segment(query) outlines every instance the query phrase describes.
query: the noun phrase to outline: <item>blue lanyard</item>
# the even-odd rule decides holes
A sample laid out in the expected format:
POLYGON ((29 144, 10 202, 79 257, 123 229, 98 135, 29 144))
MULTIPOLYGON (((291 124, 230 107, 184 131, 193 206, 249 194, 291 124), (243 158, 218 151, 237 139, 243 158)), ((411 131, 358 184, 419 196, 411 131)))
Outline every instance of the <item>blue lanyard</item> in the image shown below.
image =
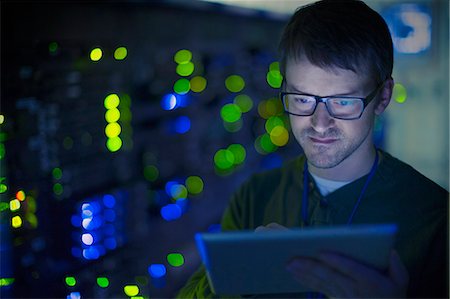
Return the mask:
MULTIPOLYGON (((302 209, 302 219, 305 226, 309 226, 308 213, 308 208, 309 202, 308 197, 309 191, 309 187, 308 164, 306 159, 304 166, 303 175, 303 184, 304 190, 303 188, 302 209)), ((378 151, 376 151, 375 161, 372 166, 369 174, 359 196, 355 204, 352 212, 346 224, 352 224, 353 218, 365 192, 368 186, 376 171, 379 159, 378 151)))

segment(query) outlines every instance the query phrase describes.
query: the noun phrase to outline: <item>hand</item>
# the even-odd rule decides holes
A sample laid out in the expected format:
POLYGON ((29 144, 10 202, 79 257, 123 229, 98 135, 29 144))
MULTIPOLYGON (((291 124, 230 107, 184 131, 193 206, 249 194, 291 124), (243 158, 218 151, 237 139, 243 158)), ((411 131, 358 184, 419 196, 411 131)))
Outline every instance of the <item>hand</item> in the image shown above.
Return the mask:
POLYGON ((380 298, 384 297, 395 298, 405 298, 409 279, 408 273, 396 251, 391 251, 389 268, 386 275, 374 269, 359 263, 351 259, 337 254, 327 253, 320 254, 318 259, 298 257, 294 258, 288 263, 287 268, 293 275, 303 286, 307 287, 331 297, 351 298, 372 297, 380 298))
POLYGON ((265 226, 258 226, 255 230, 255 232, 263 232, 277 230, 288 230, 288 228, 277 223, 271 223, 265 226))

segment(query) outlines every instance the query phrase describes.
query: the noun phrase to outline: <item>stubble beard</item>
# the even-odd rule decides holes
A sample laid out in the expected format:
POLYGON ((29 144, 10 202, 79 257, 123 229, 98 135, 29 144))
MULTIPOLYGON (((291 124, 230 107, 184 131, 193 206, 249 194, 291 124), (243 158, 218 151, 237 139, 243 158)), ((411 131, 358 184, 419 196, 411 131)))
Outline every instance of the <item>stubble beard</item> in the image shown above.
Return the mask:
POLYGON ((362 136, 362 138, 357 140, 350 140, 343 132, 336 128, 329 129, 325 134, 319 134, 312 128, 308 128, 300 131, 299 142, 301 145, 310 164, 317 168, 325 169, 334 168, 351 155, 357 150, 368 136, 369 132, 362 136), (320 144, 314 144, 309 137, 324 138, 331 138, 336 140, 333 143, 324 145, 320 144))

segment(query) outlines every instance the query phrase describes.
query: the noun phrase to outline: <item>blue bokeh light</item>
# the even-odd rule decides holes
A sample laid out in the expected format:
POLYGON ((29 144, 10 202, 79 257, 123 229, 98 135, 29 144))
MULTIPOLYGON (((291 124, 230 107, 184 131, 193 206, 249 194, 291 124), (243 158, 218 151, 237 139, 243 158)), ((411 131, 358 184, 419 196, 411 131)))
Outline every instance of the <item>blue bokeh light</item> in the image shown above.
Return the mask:
POLYGON ((176 118, 174 122, 174 129, 176 133, 183 134, 189 131, 191 127, 191 123, 190 119, 186 116, 180 116, 176 118))
POLYGON ((175 220, 181 217, 182 213, 182 210, 180 206, 176 204, 169 204, 167 205, 162 207, 160 211, 162 218, 166 220, 166 221, 170 221, 175 220))
POLYGON ((162 264, 152 264, 148 267, 148 271, 151 277, 154 278, 160 278, 165 276, 167 272, 166 267, 162 264))

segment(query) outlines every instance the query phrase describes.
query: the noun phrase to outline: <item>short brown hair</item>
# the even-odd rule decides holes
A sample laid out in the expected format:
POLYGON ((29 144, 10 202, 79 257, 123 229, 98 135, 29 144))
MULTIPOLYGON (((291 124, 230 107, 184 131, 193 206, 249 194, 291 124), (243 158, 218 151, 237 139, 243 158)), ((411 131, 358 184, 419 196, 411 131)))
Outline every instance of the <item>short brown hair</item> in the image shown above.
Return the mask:
POLYGON ((322 68, 335 67, 351 70, 359 74, 361 70, 370 72, 378 84, 391 77, 393 66, 393 50, 392 39, 387 24, 381 16, 362 1, 350 0, 325 0, 301 7, 296 11, 285 28, 279 46, 281 71, 284 77, 286 64, 288 59, 296 60, 305 56, 311 63, 322 68))

